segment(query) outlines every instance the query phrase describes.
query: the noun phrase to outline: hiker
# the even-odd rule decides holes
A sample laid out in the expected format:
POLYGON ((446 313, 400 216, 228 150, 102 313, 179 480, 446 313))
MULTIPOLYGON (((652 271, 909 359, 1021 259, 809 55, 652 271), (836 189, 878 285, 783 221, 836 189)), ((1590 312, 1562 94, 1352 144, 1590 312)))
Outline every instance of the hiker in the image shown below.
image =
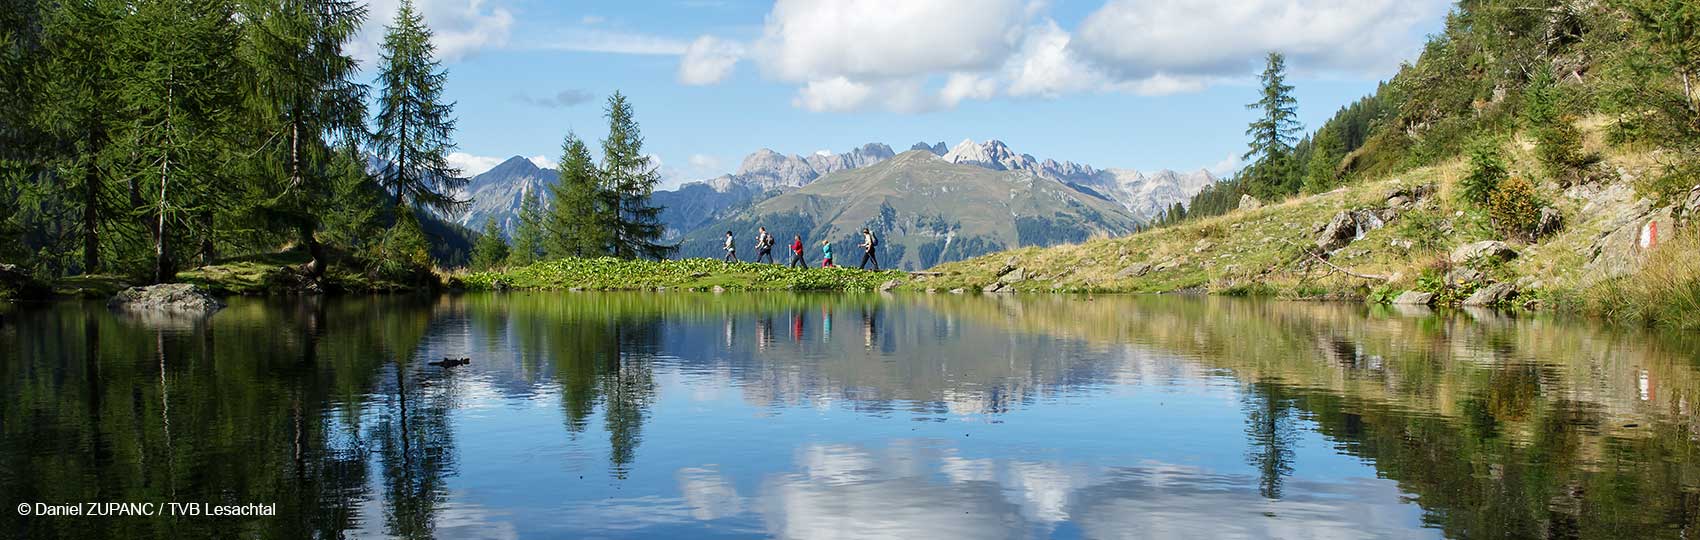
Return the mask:
POLYGON ((757 255, 754 261, 760 263, 765 256, 768 263, 772 264, 776 264, 771 253, 774 242, 774 238, 770 235, 764 227, 759 227, 758 237, 756 241, 757 255))
POLYGON ((791 246, 791 250, 793 254, 788 267, 795 268, 806 268, 806 263, 804 259, 804 245, 800 238, 800 235, 796 235, 791 246))
POLYGON ((863 256, 859 268, 865 268, 871 260, 875 272, 879 271, 879 265, 875 253, 879 240, 867 227, 862 230, 863 239, 863 243, 858 246, 864 249, 863 256))
POLYGON ((737 261, 733 232, 729 230, 726 232, 723 249, 724 249, 725 253, 723 261, 728 263, 737 261))
POLYGON ((834 267, 833 256, 832 256, 830 240, 822 240, 823 258, 824 258, 822 267, 827 268, 834 267))

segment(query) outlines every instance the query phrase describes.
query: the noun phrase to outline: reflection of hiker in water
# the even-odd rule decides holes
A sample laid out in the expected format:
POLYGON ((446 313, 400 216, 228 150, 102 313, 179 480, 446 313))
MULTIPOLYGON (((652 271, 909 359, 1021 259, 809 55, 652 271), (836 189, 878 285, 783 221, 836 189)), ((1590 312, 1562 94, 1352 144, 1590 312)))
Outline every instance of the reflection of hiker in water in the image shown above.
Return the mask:
POLYGON ((791 245, 792 257, 789 266, 792 268, 806 268, 806 262, 803 255, 804 251, 804 245, 799 235, 796 235, 791 245))
POLYGON ((861 313, 863 321, 864 341, 865 349, 872 350, 873 345, 877 338, 877 332, 874 314, 871 310, 864 309, 861 313))
POLYGON ((757 328, 757 341, 758 349, 762 350, 766 350, 768 345, 774 341, 773 326, 773 322, 771 316, 763 316, 758 319, 757 328))
POLYGON ((757 254, 753 262, 761 263, 765 256, 768 263, 775 263, 771 251, 774 244, 774 239, 764 227, 759 227, 758 237, 756 241, 757 254))
POLYGON ((795 342, 801 342, 802 340, 804 329, 804 324, 803 313, 799 310, 793 314, 792 329, 792 337, 795 342))
POLYGON ((873 262, 873 271, 879 271, 879 264, 875 252, 879 242, 878 237, 873 234, 869 228, 862 229, 863 241, 859 246, 863 248, 863 255, 859 268, 866 268, 870 261, 873 262))
POLYGON ((723 260, 725 262, 733 262, 737 261, 735 251, 735 245, 733 233, 730 230, 726 232, 723 249, 725 253, 723 260))
POLYGON ((823 258, 823 268, 827 268, 835 266, 833 260, 830 240, 824 240, 820 243, 822 244, 823 258))
POLYGON ((832 314, 830 308, 823 305, 822 310, 822 329, 821 334, 823 342, 829 342, 832 331, 832 314))

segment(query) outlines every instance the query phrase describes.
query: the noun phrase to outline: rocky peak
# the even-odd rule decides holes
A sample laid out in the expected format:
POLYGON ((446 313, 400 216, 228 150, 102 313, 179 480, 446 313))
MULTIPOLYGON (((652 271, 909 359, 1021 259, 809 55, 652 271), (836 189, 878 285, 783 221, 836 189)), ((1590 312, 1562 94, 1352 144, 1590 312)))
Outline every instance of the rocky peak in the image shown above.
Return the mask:
POLYGON ((918 142, 911 146, 909 150, 922 150, 927 151, 937 156, 943 156, 950 150, 942 140, 940 142, 930 145, 924 142, 918 142))

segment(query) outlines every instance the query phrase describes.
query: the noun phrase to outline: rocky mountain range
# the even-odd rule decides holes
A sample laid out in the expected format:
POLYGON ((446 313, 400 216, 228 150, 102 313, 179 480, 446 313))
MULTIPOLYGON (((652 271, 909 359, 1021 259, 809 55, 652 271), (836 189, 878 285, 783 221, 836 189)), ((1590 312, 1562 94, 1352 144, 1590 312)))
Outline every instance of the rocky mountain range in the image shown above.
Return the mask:
MULTIPOLYGON (((684 235, 680 240, 682 257, 719 257, 724 232, 732 231, 746 261, 754 257, 753 244, 757 226, 765 226, 785 244, 794 234, 802 237, 809 246, 810 262, 819 264, 819 241, 832 240, 840 265, 857 264, 860 229, 871 228, 882 239, 879 253, 884 267, 915 270, 1016 246, 1044 246, 1080 241, 1099 236, 1119 236, 1135 230, 1142 221, 1114 201, 1023 170, 1006 170, 974 164, 952 162, 928 150, 912 150, 872 165, 831 173, 796 189, 780 193, 684 235)), ((776 249, 776 257, 783 257, 783 249, 776 249)))
MULTIPOLYGON (((897 155, 890 146, 880 143, 869 143, 842 153, 819 152, 807 155, 785 154, 763 148, 745 157, 735 172, 654 193, 653 203, 665 207, 661 219, 667 227, 667 240, 678 240, 703 227, 734 216, 762 201, 799 190, 836 173, 866 168, 889 160, 897 155)), ((1147 173, 1129 169, 1099 169, 1080 163, 1037 158, 1016 152, 998 139, 981 142, 965 140, 951 148, 944 143, 917 142, 909 148, 935 157, 940 162, 1033 176, 1062 184, 1082 195, 1119 206, 1123 212, 1139 222, 1158 215, 1176 202, 1184 202, 1217 178, 1202 170, 1186 173, 1164 170, 1147 173)), ((494 168, 471 178, 463 194, 473 202, 454 221, 473 229, 481 228, 486 218, 494 218, 505 232, 511 232, 517 221, 518 210, 525 194, 548 187, 556 181, 555 170, 538 167, 525 157, 514 156, 494 168)))

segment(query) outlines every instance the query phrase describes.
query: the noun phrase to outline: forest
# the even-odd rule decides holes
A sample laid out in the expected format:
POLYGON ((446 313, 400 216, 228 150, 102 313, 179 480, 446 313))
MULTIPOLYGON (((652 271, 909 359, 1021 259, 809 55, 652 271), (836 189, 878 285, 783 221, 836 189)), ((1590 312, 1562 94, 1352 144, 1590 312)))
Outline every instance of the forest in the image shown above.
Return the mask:
MULTIPOLYGON (((462 192, 467 179, 446 160, 455 147, 455 105, 443 96, 448 73, 437 58, 431 30, 409 0, 385 26, 377 65, 361 66, 348 45, 367 19, 367 6, 358 0, 104 0, 8 1, 0 9, 0 126, 0 259, 39 279, 99 275, 142 283, 177 281, 184 270, 226 261, 286 263, 291 272, 267 277, 296 289, 406 287, 437 282, 436 268, 466 265, 479 235, 448 219, 466 205, 462 192)), ((628 100, 617 92, 607 102, 610 131, 599 165, 576 137, 567 135, 554 215, 547 222, 533 212, 521 253, 587 256, 658 257, 668 253, 649 196, 658 180, 628 100)))

